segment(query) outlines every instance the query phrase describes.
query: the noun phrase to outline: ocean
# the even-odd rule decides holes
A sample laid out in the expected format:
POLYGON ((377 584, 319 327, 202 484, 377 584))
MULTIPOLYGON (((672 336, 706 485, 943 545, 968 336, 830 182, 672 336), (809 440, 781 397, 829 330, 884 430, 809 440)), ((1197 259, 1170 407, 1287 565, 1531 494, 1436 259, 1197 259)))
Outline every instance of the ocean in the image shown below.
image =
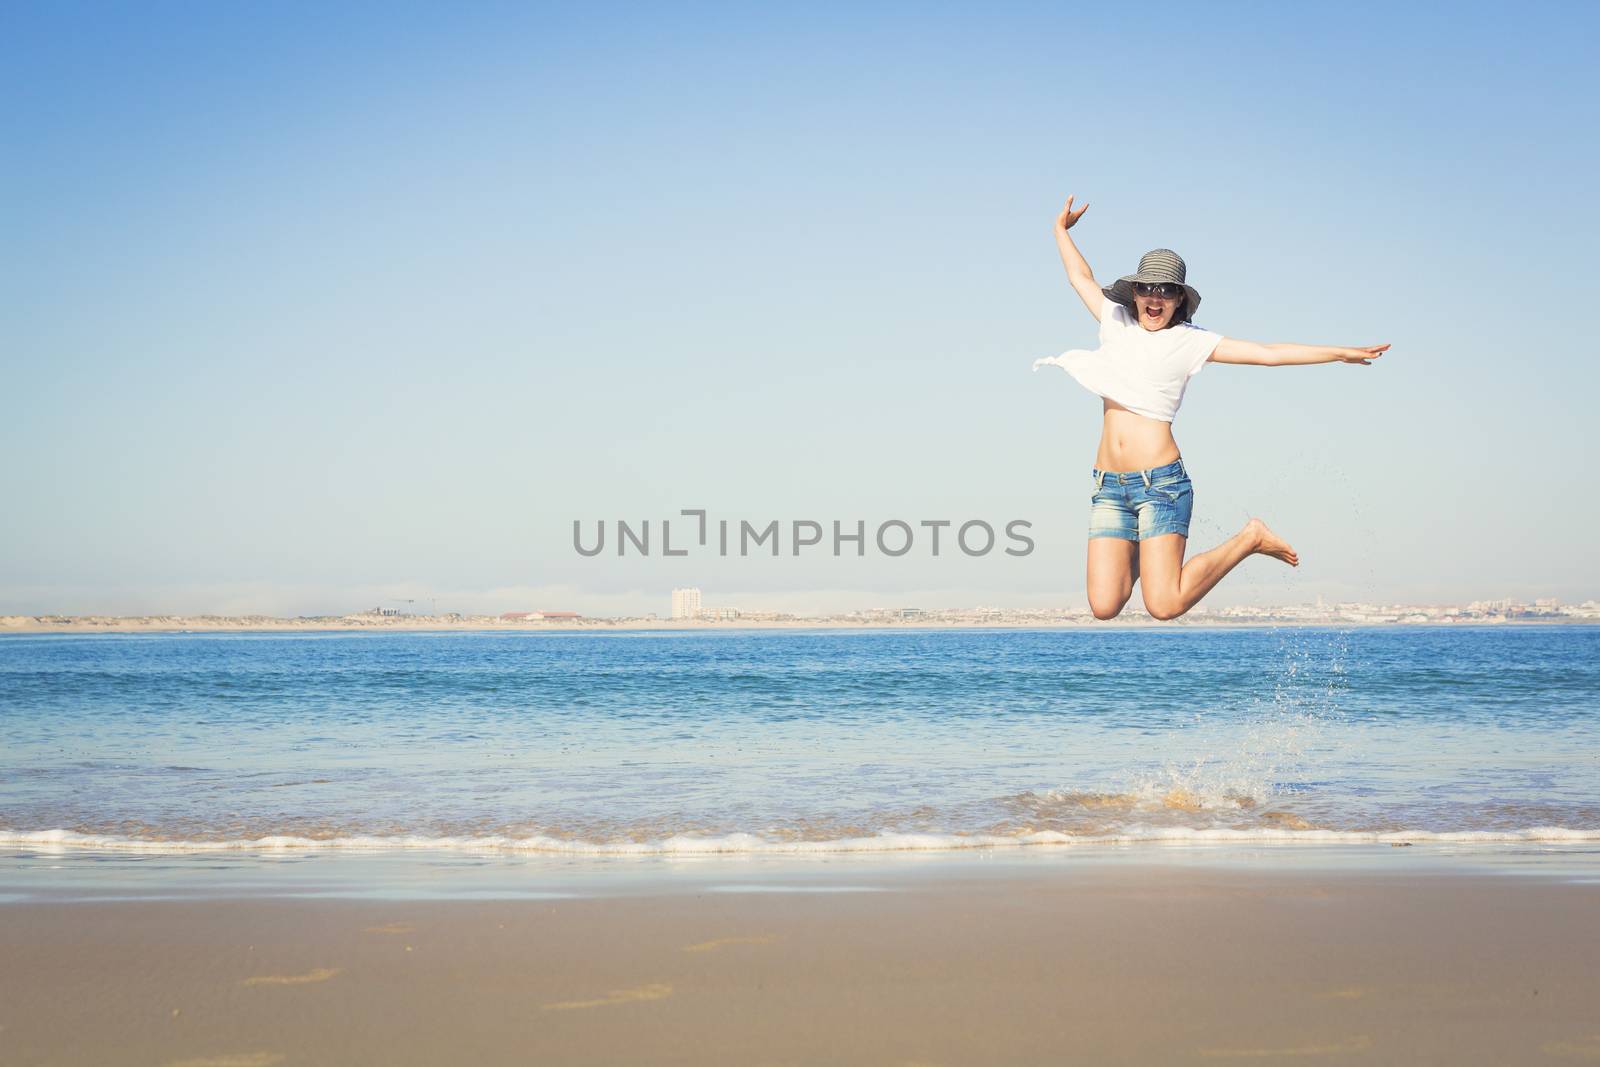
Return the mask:
POLYGON ((422 850, 639 855, 1061 848, 1090 843, 1231 842, 1600 842, 1600 626, 1488 627, 841 631, 822 630, 571 633, 353 633, 6 636, 0 642, 0 847, 208 853, 215 850, 422 850))

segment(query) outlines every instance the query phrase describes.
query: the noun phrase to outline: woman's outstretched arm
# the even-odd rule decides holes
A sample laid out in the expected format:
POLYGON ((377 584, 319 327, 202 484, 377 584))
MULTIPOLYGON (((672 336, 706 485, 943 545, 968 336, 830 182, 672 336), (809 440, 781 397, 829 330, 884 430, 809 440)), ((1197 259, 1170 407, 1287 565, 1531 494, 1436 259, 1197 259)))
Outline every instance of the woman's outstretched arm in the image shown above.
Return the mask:
POLYGON ((1071 283, 1098 322, 1104 295, 1087 262, 1072 240, 1069 232, 1087 209, 1088 203, 1073 211, 1073 197, 1069 195, 1064 208, 1057 218, 1053 228, 1060 255, 1071 283))
POLYGON ((1388 343, 1365 347, 1320 346, 1287 343, 1261 343, 1224 337, 1217 345, 1210 358, 1210 362, 1267 366, 1309 365, 1336 362, 1342 362, 1368 365, 1390 347, 1388 343))

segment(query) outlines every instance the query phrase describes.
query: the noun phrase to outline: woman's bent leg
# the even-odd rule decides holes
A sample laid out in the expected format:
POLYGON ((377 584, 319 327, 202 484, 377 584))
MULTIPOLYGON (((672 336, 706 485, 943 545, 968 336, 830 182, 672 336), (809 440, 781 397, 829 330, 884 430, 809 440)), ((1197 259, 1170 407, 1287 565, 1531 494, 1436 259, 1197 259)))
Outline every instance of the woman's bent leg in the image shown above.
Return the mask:
POLYGON ((1095 617, 1104 620, 1117 616, 1131 595, 1133 584, 1140 567, 1137 542, 1119 537, 1093 537, 1088 540, 1087 580, 1086 585, 1091 609, 1095 617))
POLYGON ((1294 566, 1298 566, 1298 556, 1290 546, 1275 534, 1259 518, 1252 518, 1240 532, 1220 545, 1185 562, 1183 558, 1186 540, 1182 534, 1161 535, 1139 542, 1141 578, 1146 609, 1153 618, 1165 620, 1175 618, 1189 611, 1230 571, 1247 557, 1257 553, 1270 555, 1294 566))

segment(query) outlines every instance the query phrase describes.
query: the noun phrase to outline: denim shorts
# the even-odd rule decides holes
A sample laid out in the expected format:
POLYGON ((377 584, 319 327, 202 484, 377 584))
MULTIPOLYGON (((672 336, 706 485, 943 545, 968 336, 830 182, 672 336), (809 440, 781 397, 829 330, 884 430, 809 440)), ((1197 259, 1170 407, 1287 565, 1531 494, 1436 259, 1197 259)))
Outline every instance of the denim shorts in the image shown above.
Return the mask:
POLYGON ((1178 533, 1187 537, 1193 505, 1193 486, 1180 458, 1161 467, 1131 472, 1110 472, 1092 468, 1093 487, 1088 537, 1110 537, 1138 541, 1165 534, 1178 533))

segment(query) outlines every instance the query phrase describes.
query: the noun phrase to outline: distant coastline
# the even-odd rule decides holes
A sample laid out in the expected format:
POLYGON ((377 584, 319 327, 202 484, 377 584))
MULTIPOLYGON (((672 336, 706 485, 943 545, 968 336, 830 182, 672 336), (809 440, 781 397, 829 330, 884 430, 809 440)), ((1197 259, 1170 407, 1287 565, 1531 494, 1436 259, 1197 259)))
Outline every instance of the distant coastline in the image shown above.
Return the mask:
POLYGON ((1352 618, 1273 614, 1277 609, 1261 608, 1262 614, 1199 615, 1162 623, 1132 611, 1112 622, 1098 621, 1088 614, 1020 613, 991 614, 933 613, 904 617, 838 615, 813 617, 705 619, 668 619, 640 617, 557 620, 514 620, 488 615, 357 615, 289 618, 259 615, 65 616, 0 615, 0 634, 271 632, 526 632, 703 631, 826 629, 847 630, 980 629, 1100 629, 1133 627, 1232 628, 1268 625, 1289 627, 1470 626, 1593 624, 1600 620, 1576 616, 1477 618, 1352 618))

